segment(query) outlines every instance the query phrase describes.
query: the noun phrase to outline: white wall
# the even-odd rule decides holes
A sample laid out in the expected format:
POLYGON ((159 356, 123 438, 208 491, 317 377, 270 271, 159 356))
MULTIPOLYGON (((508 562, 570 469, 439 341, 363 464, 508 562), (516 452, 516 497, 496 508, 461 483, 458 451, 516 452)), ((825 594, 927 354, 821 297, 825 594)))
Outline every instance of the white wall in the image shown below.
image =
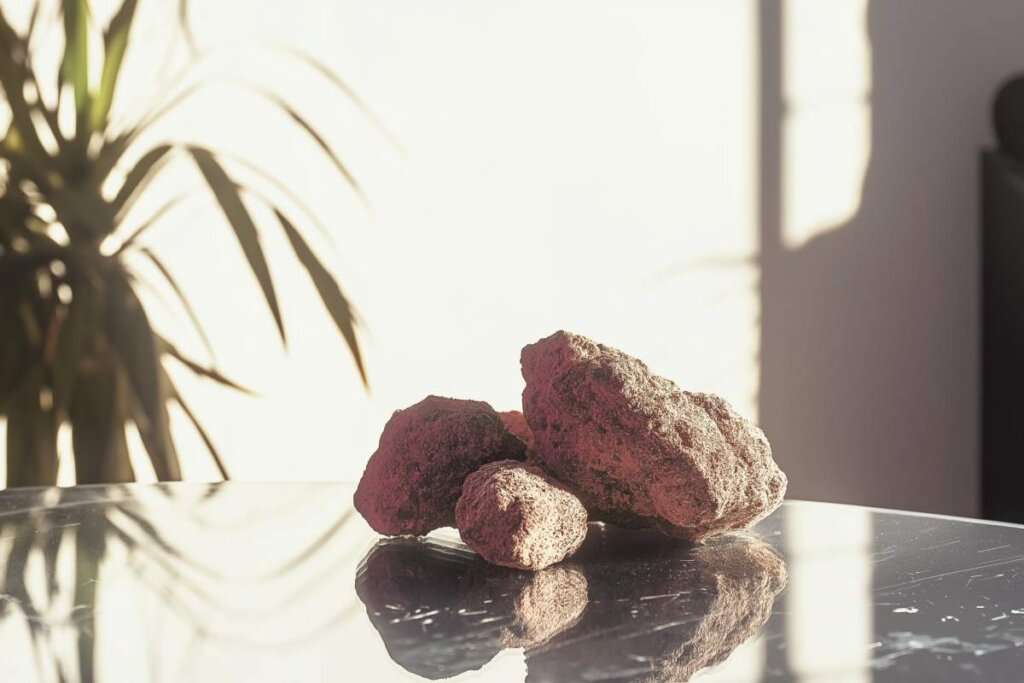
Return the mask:
MULTIPOLYGON (((285 356, 236 244, 185 162, 158 194, 189 190, 192 198, 151 236, 208 324, 225 371, 255 385, 262 397, 253 400, 182 379, 238 479, 357 478, 389 413, 431 393, 486 399, 499 409, 518 406, 520 347, 559 328, 573 329, 633 353, 687 388, 719 392, 765 425, 796 496, 970 513, 977 507, 977 148, 988 140, 988 98, 1002 77, 1024 65, 1024 9, 1009 0, 949 2, 690 0, 418 3, 411 0, 342 3, 311 0, 267 3, 221 0, 191 5, 198 44, 217 53, 199 73, 274 85, 323 130, 362 180, 373 207, 369 214, 339 185, 314 148, 280 116, 237 88, 212 87, 153 135, 206 141, 267 164, 325 218, 336 245, 311 235, 364 315, 371 394, 363 393, 347 354, 270 222, 264 236, 281 289, 292 344, 285 356), (402 142, 401 153, 346 101, 298 66, 253 45, 299 45, 346 78, 402 142), (761 43, 773 7, 782 26, 779 82, 786 107, 763 110, 761 43), (762 224, 763 181, 778 173, 777 224, 762 224), (763 158, 762 131, 781 130, 778 158, 763 158)), ((135 42, 122 91, 145 103, 172 19, 153 4, 142 19, 153 40, 135 42)), ((155 320, 200 353, 181 316, 157 305, 155 320)), ((194 435, 182 428, 194 476, 213 476, 194 435)))
MULTIPOLYGON (((254 401, 193 382, 187 387, 238 477, 249 479, 357 478, 389 414, 431 393, 488 400, 497 408, 518 408, 522 386, 518 360, 520 347, 560 328, 572 329, 629 350, 686 386, 722 392, 749 414, 755 409, 757 340, 756 235, 756 15, 748 0, 626 5, 586 2, 450 3, 442 9, 412 2, 336 3, 308 0, 266 5, 260 14, 240 12, 243 2, 194 3, 193 21, 200 45, 287 40, 317 55, 350 81, 400 139, 406 154, 397 153, 349 104, 282 60, 263 56, 257 66, 221 60, 207 70, 274 82, 325 130, 363 180, 374 209, 369 217, 298 134, 235 91, 214 92, 167 124, 165 134, 194 133, 267 162, 326 217, 337 242, 333 265, 367 321, 366 345, 372 394, 364 394, 344 350, 274 229, 265 231, 293 339, 289 355, 280 354, 267 313, 228 233, 202 195, 153 236, 209 324, 225 370, 257 385, 264 398, 254 401), (264 121, 275 137, 262 141, 264 121)), ((176 184, 197 186, 187 164, 176 184)))

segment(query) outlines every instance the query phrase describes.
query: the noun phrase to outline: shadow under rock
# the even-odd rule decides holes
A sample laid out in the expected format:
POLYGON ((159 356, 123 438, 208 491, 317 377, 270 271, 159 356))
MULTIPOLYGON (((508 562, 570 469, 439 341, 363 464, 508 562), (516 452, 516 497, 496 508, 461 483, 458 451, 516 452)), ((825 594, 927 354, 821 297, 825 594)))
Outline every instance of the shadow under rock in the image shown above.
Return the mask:
POLYGON ((365 558, 356 579, 356 590, 393 660, 408 671, 430 679, 445 678, 482 667, 505 648, 524 648, 530 683, 584 680, 621 681, 685 681, 698 671, 722 662, 742 643, 757 634, 770 615, 775 598, 787 584, 784 560, 767 544, 753 536, 736 534, 712 539, 693 547, 651 532, 592 525, 587 541, 573 560, 533 574, 492 566, 461 546, 432 539, 400 539, 380 541, 365 558))

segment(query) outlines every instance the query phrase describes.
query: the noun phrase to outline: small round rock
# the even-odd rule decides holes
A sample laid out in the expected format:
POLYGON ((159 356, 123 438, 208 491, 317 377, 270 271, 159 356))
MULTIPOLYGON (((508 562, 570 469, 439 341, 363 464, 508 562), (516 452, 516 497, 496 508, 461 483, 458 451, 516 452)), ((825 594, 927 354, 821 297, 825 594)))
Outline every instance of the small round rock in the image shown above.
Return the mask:
POLYGON ((456 523, 463 542, 489 562, 513 568, 536 571, 561 561, 574 553, 585 540, 587 532, 587 511, 577 497, 538 467, 511 460, 502 460, 485 465, 466 478, 455 511, 456 523))

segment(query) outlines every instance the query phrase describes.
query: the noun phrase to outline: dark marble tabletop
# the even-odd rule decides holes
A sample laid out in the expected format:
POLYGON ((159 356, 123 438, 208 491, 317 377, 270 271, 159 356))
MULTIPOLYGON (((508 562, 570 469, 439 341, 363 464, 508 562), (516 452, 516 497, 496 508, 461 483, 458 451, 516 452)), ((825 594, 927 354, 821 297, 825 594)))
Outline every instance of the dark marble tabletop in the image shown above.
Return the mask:
POLYGON ((1024 527, 818 503, 789 502, 752 532, 692 547, 654 535, 593 525, 585 547, 570 561, 535 574, 490 567, 464 549, 451 529, 422 540, 377 538, 351 508, 351 486, 328 484, 219 484, 0 491, 0 681, 400 681, 451 678, 457 681, 830 681, 1023 681, 1024 664, 1024 527))

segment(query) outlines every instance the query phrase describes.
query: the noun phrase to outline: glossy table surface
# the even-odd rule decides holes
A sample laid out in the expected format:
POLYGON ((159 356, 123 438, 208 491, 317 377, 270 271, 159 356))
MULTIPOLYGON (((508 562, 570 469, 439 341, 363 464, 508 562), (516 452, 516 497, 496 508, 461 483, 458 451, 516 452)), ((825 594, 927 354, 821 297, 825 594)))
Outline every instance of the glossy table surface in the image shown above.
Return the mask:
POLYGON ((790 502, 747 535, 723 537, 696 548, 646 533, 593 525, 583 550, 570 561, 535 574, 490 567, 464 549, 454 531, 443 530, 425 540, 379 539, 351 509, 351 487, 339 484, 145 485, 0 492, 0 681, 401 681, 450 678, 457 681, 1012 681, 1024 681, 1024 527, 826 504, 790 502))

